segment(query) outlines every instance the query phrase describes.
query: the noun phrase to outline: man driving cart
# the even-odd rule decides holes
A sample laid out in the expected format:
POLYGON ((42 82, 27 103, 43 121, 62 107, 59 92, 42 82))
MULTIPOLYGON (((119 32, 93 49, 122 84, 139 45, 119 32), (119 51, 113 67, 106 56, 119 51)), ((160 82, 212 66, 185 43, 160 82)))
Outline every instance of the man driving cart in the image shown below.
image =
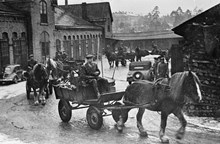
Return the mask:
POLYGON ((97 98, 100 98, 100 93, 99 91, 97 82, 100 77, 99 78, 100 73, 100 69, 99 71, 97 64, 93 62, 93 55, 90 54, 86 56, 87 61, 82 68, 81 76, 83 80, 84 81, 88 84, 92 84, 94 90, 97 96, 97 98))

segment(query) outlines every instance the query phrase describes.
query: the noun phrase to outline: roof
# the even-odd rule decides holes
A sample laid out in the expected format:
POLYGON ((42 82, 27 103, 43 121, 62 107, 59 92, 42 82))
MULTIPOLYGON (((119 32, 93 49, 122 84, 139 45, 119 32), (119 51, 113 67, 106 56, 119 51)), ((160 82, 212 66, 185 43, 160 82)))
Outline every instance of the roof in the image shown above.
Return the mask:
POLYGON ((2 14, 15 15, 23 16, 21 12, 19 11, 17 11, 9 7, 2 2, 0 2, 0 16, 2 14))
POLYGON ((177 38, 181 39, 182 37, 178 35, 173 33, 174 32, 168 31, 170 32, 165 32, 149 33, 136 33, 130 34, 132 33, 128 34, 127 33, 121 34, 113 34, 113 35, 112 39, 119 40, 124 40, 122 41, 131 40, 139 40, 154 39, 166 39, 177 38))
POLYGON ((57 7, 55 9, 55 25, 57 29, 74 29, 78 28, 85 29, 100 29, 101 31, 101 27, 95 25, 91 23, 80 18, 73 15, 69 12, 67 12, 61 8, 57 7))
POLYGON ((218 4, 216 5, 211 8, 188 20, 184 22, 172 29, 172 31, 173 31, 177 34, 182 35, 180 36, 184 36, 186 31, 185 31, 188 27, 190 25, 196 25, 205 27, 208 26, 212 25, 213 26, 219 24, 220 24, 220 18, 219 20, 220 14, 220 4, 218 4))
MULTIPOLYGON (((111 21, 113 21, 113 18, 109 2, 103 2, 99 3, 83 3, 86 4, 87 13, 87 17, 88 17, 90 21, 102 20, 102 19, 106 18, 107 13, 109 13, 111 18, 111 21)), ((82 4, 75 4, 71 5, 67 5, 69 6, 64 5, 60 5, 60 7, 61 7, 67 11, 71 12, 74 15, 78 17, 81 17, 82 19, 82 4)))

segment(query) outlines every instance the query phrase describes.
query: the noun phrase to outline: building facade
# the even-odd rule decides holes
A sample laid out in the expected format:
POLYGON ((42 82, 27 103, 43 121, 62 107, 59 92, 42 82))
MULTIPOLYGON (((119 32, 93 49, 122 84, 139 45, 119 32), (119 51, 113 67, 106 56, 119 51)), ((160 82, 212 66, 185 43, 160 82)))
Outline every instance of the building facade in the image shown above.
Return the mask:
POLYGON ((113 34, 113 37, 106 40, 106 44, 114 51, 117 51, 118 47, 122 47, 120 46, 127 48, 127 51, 135 51, 135 48, 139 47, 140 49, 144 49, 150 51, 153 49, 152 46, 152 44, 156 44, 160 50, 167 50, 171 48, 173 44, 179 44, 179 42, 183 39, 181 36, 177 35, 170 31, 166 31, 166 32, 142 33, 117 33, 113 34))
POLYGON ((15 10, 9 9, 11 8, 7 6, 0 3, 0 7, 2 11, 0 13, 0 62, 0 70, 2 70, 2 68, 8 64, 12 63, 16 63, 20 64, 22 63, 26 63, 28 50, 27 52, 27 30, 26 26, 27 22, 24 15, 20 12, 15 10))
POLYGON ((197 104, 190 104, 186 107, 186 111, 191 115, 202 116, 215 116, 216 111, 220 109, 220 88, 219 90, 220 84, 220 18, 219 20, 220 15, 219 10, 220 12, 220 4, 215 6, 185 22, 178 26, 173 29, 174 32, 184 37, 184 41, 181 45, 177 45, 173 50, 175 52, 170 55, 178 56, 179 62, 171 66, 174 67, 178 66, 177 71, 190 70, 194 71, 198 76, 201 81, 201 84, 203 100, 197 104))
POLYGON ((66 11, 59 7, 57 7, 55 11, 55 20, 56 24, 55 25, 55 31, 54 31, 56 43, 55 46, 56 51, 66 51, 68 55, 68 57, 74 60, 83 60, 87 54, 92 54, 96 56, 97 56, 100 49, 103 46, 102 41, 103 41, 102 36, 103 38, 102 28, 93 24, 89 22, 72 15, 72 14, 67 11, 66 11))
POLYGON ((1 34, 0 39, 0 68, 2 68, 9 64, 13 64, 17 63, 22 64, 23 67, 27 64, 28 55, 33 54, 35 59, 39 62, 45 63, 46 57, 55 57, 56 51, 64 51, 64 50, 68 53, 69 59, 84 59, 86 54, 91 53, 97 55, 98 51, 104 46, 103 42, 104 32, 102 27, 88 21, 79 17, 75 16, 61 7, 57 6, 57 0, 4 0, 0 2, 0 24, 1 22, 0 30, 1 34))

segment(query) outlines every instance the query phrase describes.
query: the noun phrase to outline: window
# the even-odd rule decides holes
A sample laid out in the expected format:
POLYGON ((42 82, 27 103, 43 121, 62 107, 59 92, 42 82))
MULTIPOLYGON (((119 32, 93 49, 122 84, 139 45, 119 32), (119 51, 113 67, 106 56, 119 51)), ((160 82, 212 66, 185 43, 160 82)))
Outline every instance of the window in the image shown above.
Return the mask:
POLYGON ((26 39, 26 33, 24 32, 21 33, 21 38, 24 39, 26 39))
POLYGON ((10 39, 8 37, 8 33, 4 32, 3 34, 2 32, 2 39, 6 40, 10 39))
POLYGON ((42 57, 43 62, 45 62, 43 61, 47 58, 45 57, 50 55, 50 49, 49 34, 45 31, 43 32, 42 32, 40 37, 41 37, 40 41, 41 43, 42 57))
POLYGON ((56 41, 56 51, 61 51, 61 42, 58 38, 56 41))
POLYGON ((47 14, 47 2, 46 4, 45 0, 41 0, 40 3, 40 17, 41 23, 48 23, 47 14))
POLYGON ((18 33, 14 32, 12 34, 12 39, 15 40, 18 38, 17 34, 18 33))
POLYGON ((110 25, 108 25, 108 32, 110 32, 110 25))

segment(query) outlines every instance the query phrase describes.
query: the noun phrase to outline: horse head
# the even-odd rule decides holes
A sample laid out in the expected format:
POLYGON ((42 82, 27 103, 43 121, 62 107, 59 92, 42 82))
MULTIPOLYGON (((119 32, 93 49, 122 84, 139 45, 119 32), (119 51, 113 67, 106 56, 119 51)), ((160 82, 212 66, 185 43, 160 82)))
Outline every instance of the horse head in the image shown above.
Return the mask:
POLYGON ((201 84, 199 79, 197 75, 193 72, 189 71, 188 74, 188 76, 185 81, 185 85, 184 83, 185 87, 184 90, 186 94, 186 96, 194 102, 198 102, 202 100, 201 88, 201 84))
POLYGON ((33 69, 33 72, 35 80, 38 81, 38 82, 47 80, 49 78, 48 75, 46 68, 44 65, 39 63, 40 64, 36 64, 33 69))
POLYGON ((184 103, 186 99, 189 99, 193 101, 193 102, 197 102, 201 100, 202 98, 200 87, 200 81, 196 74, 194 72, 188 71, 183 72, 175 73, 175 74, 171 76, 170 83, 171 92, 170 96, 177 102, 182 103, 184 103))
POLYGON ((52 75, 54 79, 55 77, 55 80, 58 75, 58 68, 57 70, 58 66, 57 62, 50 58, 47 58, 46 61, 46 65, 47 73, 52 75))

